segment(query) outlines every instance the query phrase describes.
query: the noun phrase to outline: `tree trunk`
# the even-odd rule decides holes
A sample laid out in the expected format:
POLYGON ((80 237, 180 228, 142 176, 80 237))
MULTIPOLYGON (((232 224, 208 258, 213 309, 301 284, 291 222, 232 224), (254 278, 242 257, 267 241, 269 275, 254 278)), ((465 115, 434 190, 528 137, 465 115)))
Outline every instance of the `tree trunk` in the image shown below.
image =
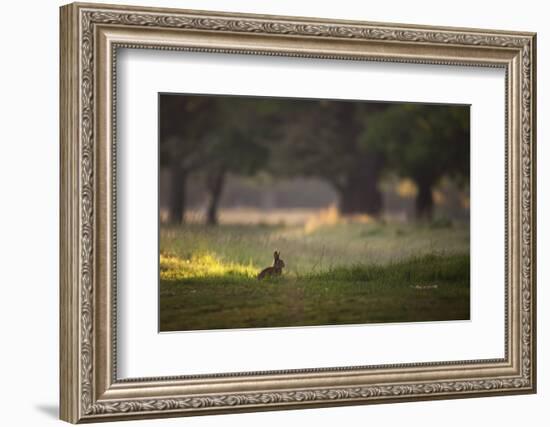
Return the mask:
POLYGON ((382 207, 382 196, 376 185, 357 183, 352 183, 341 190, 340 195, 340 212, 342 215, 365 214, 376 216, 380 214, 382 207))
POLYGON ((418 180, 417 183, 418 189, 418 193, 416 199, 416 215, 417 219, 431 220, 432 219, 434 202, 433 201, 432 189, 433 183, 429 180, 418 180))
POLYGON ((221 168, 210 176, 208 180, 208 188, 210 195, 209 199, 209 203, 207 211, 207 225, 218 225, 218 212, 219 204, 223 190, 225 182, 226 173, 225 168, 221 168))
POLYGON ((351 172, 347 178, 347 184, 340 187, 340 213, 344 215, 361 214, 365 214, 377 216, 381 213, 383 205, 382 195, 378 187, 380 171, 381 171, 379 159, 374 156, 368 156, 356 170, 351 172))
POLYGON ((178 165, 172 165, 170 171, 170 186, 169 209, 169 222, 175 224, 182 224, 185 222, 184 213, 185 215, 186 184, 187 174, 185 170, 178 165))

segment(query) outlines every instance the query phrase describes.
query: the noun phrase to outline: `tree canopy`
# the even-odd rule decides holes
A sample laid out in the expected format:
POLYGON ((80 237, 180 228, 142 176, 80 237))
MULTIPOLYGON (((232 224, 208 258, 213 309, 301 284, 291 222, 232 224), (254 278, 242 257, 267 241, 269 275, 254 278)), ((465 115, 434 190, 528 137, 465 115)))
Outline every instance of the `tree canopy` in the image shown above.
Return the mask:
POLYGON ((448 177, 463 185, 469 182, 469 110, 467 106, 327 100, 307 100, 221 96, 171 95, 160 95, 159 105, 160 162, 171 171, 170 219, 174 222, 184 221, 186 185, 189 175, 201 175, 205 180, 209 198, 207 221, 211 224, 217 223, 217 212, 226 177, 230 173, 240 175, 251 175, 263 170, 278 176, 310 176, 320 178, 330 183, 340 196, 339 208, 342 214, 359 214, 379 215, 383 207, 379 183, 385 173, 393 173, 413 180, 417 186, 416 210, 419 218, 430 218, 433 207, 432 190, 441 178, 448 177))
POLYGON ((469 108, 432 104, 394 104, 389 107, 373 115, 362 136, 363 144, 368 147, 377 147, 384 152, 387 162, 386 167, 403 177, 412 178, 418 188, 416 207, 418 217, 430 217, 433 208, 432 187, 443 177, 450 177, 463 186, 469 179, 470 146, 469 141, 469 108))

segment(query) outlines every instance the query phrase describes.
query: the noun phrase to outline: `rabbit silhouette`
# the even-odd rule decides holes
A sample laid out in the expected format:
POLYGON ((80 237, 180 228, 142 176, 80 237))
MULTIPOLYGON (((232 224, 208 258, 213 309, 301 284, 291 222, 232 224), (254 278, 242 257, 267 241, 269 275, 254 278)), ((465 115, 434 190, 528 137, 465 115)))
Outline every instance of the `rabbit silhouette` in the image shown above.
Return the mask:
POLYGON ((262 270, 257 277, 259 281, 267 277, 278 276, 282 275, 282 270, 285 266, 284 261, 280 257, 280 252, 276 251, 274 253, 274 260, 273 265, 262 270))

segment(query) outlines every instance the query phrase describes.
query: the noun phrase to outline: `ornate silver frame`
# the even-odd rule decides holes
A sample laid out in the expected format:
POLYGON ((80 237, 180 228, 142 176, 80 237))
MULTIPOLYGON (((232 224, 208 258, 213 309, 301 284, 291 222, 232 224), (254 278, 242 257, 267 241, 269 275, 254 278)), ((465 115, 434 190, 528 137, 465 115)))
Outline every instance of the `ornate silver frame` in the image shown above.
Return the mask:
POLYGON ((74 423, 82 422, 296 408, 527 393, 536 391, 535 288, 536 207, 535 164, 535 33, 526 33, 283 17, 90 4, 73 4, 61 7, 61 32, 60 133, 61 137, 60 348, 61 419, 74 423), (184 50, 262 55, 276 55, 338 59, 503 67, 506 71, 506 212, 505 355, 503 359, 246 373, 167 378, 116 379, 116 222, 115 151, 116 53, 118 47, 184 50))

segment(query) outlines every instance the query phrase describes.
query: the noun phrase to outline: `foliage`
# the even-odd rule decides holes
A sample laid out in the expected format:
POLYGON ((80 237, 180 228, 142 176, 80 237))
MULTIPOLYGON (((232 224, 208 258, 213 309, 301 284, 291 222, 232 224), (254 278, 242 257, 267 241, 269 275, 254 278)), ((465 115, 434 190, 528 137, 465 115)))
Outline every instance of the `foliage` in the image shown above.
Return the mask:
MULTIPOLYGON (((438 180, 447 175, 464 184, 469 182, 469 108, 465 106, 323 100, 291 100, 279 98, 179 95, 160 95, 160 150, 161 164, 181 170, 174 177, 173 190, 177 196, 184 191, 177 183, 188 178, 190 173, 204 177, 210 200, 208 221, 216 224, 218 204, 227 174, 251 175, 261 171, 280 176, 313 176, 328 181, 340 195, 340 211, 345 214, 360 214, 379 215, 382 208, 382 199, 379 184, 384 173, 392 172, 413 180, 419 189, 417 197, 418 215, 430 217, 433 203, 431 192, 438 180)), ((174 197, 175 211, 185 197, 174 197)))
POLYGON ((388 105, 381 103, 365 103, 349 101, 327 100, 301 100, 290 107, 286 104, 285 109, 278 113, 292 117, 281 126, 281 135, 272 163, 279 173, 290 175, 304 175, 321 177, 330 183, 340 194, 340 210, 346 214, 367 213, 375 215, 379 214, 382 206, 378 183, 383 167, 383 152, 378 145, 368 146, 362 143, 361 136, 365 126, 369 126, 371 114, 386 109, 388 105))
POLYGON ((420 216, 424 215, 431 216, 432 201, 431 192, 435 184, 443 177, 451 177, 461 184, 467 184, 469 180, 470 147, 469 142, 469 111, 468 107, 422 104, 395 104, 373 115, 370 124, 363 133, 363 145, 370 147, 377 147, 384 151, 388 169, 395 171, 403 177, 412 178, 420 189, 417 198, 417 211, 420 216))
POLYGON ((412 104, 396 104, 383 111, 376 113, 371 120, 371 124, 364 132, 364 144, 368 146, 378 146, 386 152, 388 161, 391 167, 399 172, 403 177, 414 177, 421 180, 426 178, 431 179, 447 175, 453 175, 465 180, 469 171, 469 109, 464 107, 460 108, 455 106, 412 104))
POLYGON ((168 165, 175 172, 180 172, 172 183, 174 205, 170 209, 178 213, 170 215, 178 223, 183 217, 180 204, 185 205, 185 181, 189 173, 193 172, 206 177, 210 200, 208 215, 208 223, 213 224, 217 223, 217 212, 227 173, 252 174, 265 165, 268 157, 268 150, 259 143, 257 122, 254 118, 255 110, 251 98, 239 98, 199 96, 184 96, 163 94, 160 98, 160 165, 168 165))

